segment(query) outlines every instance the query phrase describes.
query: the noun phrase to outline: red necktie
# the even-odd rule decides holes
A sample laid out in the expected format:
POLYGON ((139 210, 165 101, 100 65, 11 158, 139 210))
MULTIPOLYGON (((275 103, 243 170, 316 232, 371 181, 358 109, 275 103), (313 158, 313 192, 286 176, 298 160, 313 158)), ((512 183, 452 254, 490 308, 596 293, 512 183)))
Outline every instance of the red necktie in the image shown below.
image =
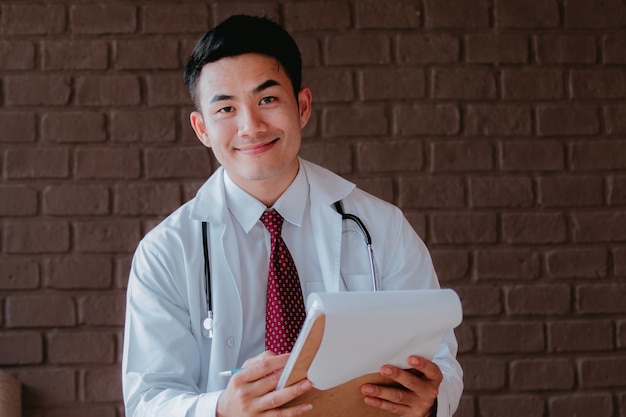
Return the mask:
POLYGON ((302 326, 305 318, 305 311, 301 287, 295 264, 281 236, 283 218, 276 210, 272 209, 264 212, 261 220, 270 233, 271 239, 270 259, 267 289, 266 314, 266 325, 265 348, 278 354, 290 352, 302 326))

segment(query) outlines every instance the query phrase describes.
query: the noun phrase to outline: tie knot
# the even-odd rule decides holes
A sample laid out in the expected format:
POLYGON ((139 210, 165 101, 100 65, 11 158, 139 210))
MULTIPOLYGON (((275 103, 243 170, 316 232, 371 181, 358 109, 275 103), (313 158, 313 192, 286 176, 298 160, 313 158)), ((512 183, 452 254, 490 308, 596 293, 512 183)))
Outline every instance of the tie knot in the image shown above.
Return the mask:
POLYGON ((262 214, 261 220, 272 236, 280 235, 284 219, 275 209, 271 209, 266 211, 262 214))

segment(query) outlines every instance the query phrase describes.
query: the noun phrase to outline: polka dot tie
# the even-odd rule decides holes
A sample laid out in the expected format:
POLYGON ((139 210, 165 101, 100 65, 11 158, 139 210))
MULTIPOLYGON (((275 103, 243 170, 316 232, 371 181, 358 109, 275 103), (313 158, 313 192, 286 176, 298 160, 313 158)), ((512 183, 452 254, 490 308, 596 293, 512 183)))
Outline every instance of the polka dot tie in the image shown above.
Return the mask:
POLYGON ((305 311, 301 287, 295 264, 281 236, 283 217, 273 209, 269 209, 262 215, 261 220, 270 233, 271 239, 270 260, 267 290, 266 313, 266 325, 265 348, 279 354, 290 352, 302 326, 305 318, 305 311))

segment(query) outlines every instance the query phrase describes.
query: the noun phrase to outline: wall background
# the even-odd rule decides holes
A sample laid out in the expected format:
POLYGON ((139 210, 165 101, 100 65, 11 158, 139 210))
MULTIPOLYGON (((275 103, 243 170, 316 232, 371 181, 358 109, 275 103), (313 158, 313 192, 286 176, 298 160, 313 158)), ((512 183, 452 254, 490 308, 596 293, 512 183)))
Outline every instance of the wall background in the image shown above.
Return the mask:
POLYGON ((626 3, 622 0, 492 0, 182 1, 1 0, 0 13, 0 367, 22 381, 25 417, 123 417, 119 375, 126 280, 132 254, 141 235, 193 194, 217 164, 188 127, 189 100, 182 80, 181 69, 199 34, 234 12, 265 13, 285 25, 302 47, 305 83, 313 89, 315 114, 307 130, 302 155, 343 174, 367 190, 400 206, 430 248, 443 286, 456 289, 464 302, 465 321, 457 330, 466 389, 457 417, 626 416, 626 104, 626 3))

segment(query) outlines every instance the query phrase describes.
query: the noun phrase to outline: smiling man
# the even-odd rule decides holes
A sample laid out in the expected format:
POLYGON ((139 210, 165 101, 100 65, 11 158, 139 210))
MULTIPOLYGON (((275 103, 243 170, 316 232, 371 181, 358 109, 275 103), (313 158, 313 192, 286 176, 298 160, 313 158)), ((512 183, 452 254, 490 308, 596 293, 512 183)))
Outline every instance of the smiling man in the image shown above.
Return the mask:
MULTIPOLYGON (((399 209, 363 191, 333 173, 298 157, 302 131, 311 116, 312 93, 301 85, 301 55, 294 41, 280 26, 263 17, 233 16, 205 34, 198 42, 185 68, 185 79, 196 107, 189 120, 199 140, 212 151, 221 165, 192 199, 143 237, 134 256, 128 287, 123 366, 124 397, 127 417, 296 416, 309 412, 312 406, 296 399, 312 388, 307 379, 277 391, 276 384, 303 319, 303 301, 311 292, 330 291, 373 290, 372 275, 362 236, 353 234, 345 225, 336 202, 364 221, 371 237, 378 287, 382 290, 423 289, 440 287, 428 251, 399 209), (229 378, 221 376, 224 370, 241 369, 229 378)), ((381 363, 380 373, 404 386, 400 389, 367 384, 361 387, 364 404, 407 417, 449 416, 456 410, 462 390, 462 371, 456 359, 457 343, 452 330, 444 338, 433 361, 411 355, 403 369, 381 363)))

